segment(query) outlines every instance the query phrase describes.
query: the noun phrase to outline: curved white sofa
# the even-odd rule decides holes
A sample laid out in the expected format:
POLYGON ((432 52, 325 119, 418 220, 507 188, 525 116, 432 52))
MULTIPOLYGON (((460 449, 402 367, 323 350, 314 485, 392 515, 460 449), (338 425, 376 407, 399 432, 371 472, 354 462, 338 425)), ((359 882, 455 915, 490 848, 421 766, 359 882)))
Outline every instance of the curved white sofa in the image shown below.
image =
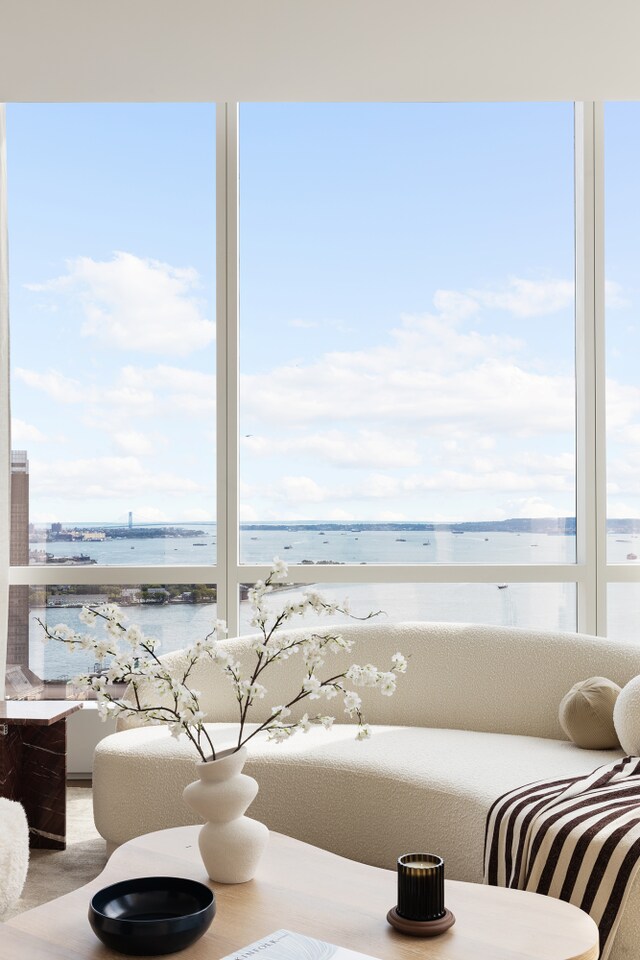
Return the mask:
MULTIPOLYGON (((330 731, 315 728, 280 745, 252 739, 245 771, 256 777, 261 788, 248 813, 273 829, 353 859, 393 869, 398 854, 419 849, 443 855, 448 878, 481 881, 485 818, 490 805, 501 794, 521 784, 548 777, 583 774, 623 754, 621 750, 583 750, 567 740, 558 722, 559 701, 575 682, 599 674, 622 685, 640 672, 640 647, 581 634, 533 631, 514 628, 420 622, 391 625, 370 623, 341 626, 341 633, 358 638, 350 654, 329 657, 319 676, 335 666, 372 662, 385 670, 397 650, 409 657, 409 667, 391 698, 360 688, 366 720, 375 727, 371 740, 355 742, 356 727, 344 722, 341 700, 303 702, 303 709, 336 712, 336 723, 330 731)), ((163 727, 143 727, 121 722, 119 731, 98 743, 94 766, 94 809, 97 828, 111 847, 143 833, 196 821, 181 797, 183 787, 195 778, 192 749, 184 737, 175 741, 163 727)), ((192 685, 200 691, 216 746, 233 743, 238 708, 228 681, 211 662, 197 666, 192 685)), ((253 718, 261 720, 271 705, 285 702, 300 688, 301 662, 295 657, 273 667, 263 680, 269 692, 253 718)), ((640 881, 635 884, 615 942, 615 960, 635 956, 640 936, 640 881)), ((224 642, 244 663, 254 663, 249 637, 224 642)), ((171 654, 166 659, 178 663, 181 654, 171 654)))

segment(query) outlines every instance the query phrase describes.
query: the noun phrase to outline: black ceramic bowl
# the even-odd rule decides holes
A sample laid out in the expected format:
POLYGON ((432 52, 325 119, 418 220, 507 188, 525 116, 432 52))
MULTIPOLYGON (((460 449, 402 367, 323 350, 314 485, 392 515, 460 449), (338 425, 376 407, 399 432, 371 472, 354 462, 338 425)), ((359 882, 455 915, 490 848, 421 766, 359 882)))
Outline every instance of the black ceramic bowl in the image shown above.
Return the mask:
POLYGON ((146 956, 172 953, 186 948, 203 935, 210 925, 215 914, 215 895, 208 886, 193 880, 175 877, 142 877, 119 882, 102 889, 93 896, 89 908, 89 922, 95 934, 107 947, 125 954, 146 956))

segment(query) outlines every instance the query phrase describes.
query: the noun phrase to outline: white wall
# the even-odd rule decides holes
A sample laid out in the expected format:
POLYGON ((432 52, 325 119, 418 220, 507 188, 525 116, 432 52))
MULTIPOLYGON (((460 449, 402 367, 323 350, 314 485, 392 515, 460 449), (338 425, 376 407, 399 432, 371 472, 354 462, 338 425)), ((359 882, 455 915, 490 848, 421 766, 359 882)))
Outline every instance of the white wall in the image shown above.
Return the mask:
POLYGON ((86 701, 82 709, 67 718, 67 775, 69 779, 82 779, 91 777, 93 769, 93 756, 96 745, 102 738, 115 732, 116 720, 111 718, 103 722, 99 716, 95 701, 86 701))
POLYGON ((95 100, 509 100, 640 99, 640 3, 636 0, 0 0, 0 101, 95 100))

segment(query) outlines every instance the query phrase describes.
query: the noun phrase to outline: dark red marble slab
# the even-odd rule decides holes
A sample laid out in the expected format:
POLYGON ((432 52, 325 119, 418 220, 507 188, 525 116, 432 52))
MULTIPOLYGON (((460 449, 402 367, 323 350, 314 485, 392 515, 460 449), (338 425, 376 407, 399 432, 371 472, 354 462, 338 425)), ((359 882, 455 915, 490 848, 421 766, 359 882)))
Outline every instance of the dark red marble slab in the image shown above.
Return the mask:
POLYGON ((30 844, 33 848, 65 849, 66 841, 66 717, 82 707, 81 702, 17 702, 4 703, 5 717, 0 716, 0 796, 19 801, 24 806, 29 826, 30 844))
POLYGON ((13 800, 18 799, 20 787, 20 773, 22 761, 22 738, 21 731, 14 727, 8 727, 6 733, 0 736, 0 796, 13 800))
POLYGON ((22 728, 23 741, 22 752, 21 791, 30 831, 30 843, 32 847, 64 849, 66 832, 66 723, 64 719, 52 725, 27 727, 22 728))

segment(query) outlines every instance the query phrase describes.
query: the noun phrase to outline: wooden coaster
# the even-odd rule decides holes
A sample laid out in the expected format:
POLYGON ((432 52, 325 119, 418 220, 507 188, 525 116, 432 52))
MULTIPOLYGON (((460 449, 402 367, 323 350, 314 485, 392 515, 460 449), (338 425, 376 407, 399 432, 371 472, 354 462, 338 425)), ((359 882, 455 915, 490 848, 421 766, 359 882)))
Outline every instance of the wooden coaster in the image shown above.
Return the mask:
POLYGON ((450 910, 446 909, 444 914, 441 918, 430 921, 417 921, 408 919, 401 916, 397 911, 397 907, 393 907, 387 914, 387 921, 396 929, 403 934, 420 937, 425 937, 436 936, 443 933, 455 923, 455 916, 450 910))

